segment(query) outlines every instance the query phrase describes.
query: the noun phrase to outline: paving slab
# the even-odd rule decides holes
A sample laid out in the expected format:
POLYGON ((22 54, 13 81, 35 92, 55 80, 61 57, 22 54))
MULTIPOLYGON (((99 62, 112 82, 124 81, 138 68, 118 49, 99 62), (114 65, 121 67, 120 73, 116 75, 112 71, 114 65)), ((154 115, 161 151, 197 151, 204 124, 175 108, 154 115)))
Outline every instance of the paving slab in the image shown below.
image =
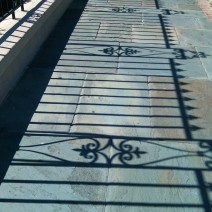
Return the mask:
POLYGON ((182 15, 180 16, 174 15, 172 16, 168 16, 167 19, 169 23, 170 24, 174 26, 174 27, 181 28, 186 28, 186 29, 190 28, 197 29, 201 28, 201 26, 199 18, 195 17, 190 17, 182 15))
POLYGON ((200 9, 197 4, 197 1, 193 0, 181 1, 170 0, 166 1, 164 0, 160 0, 159 3, 160 7, 165 8, 177 9, 184 10, 198 10, 196 11, 200 10, 200 9))
POLYGON ((183 117, 180 101, 178 94, 176 90, 176 86, 175 82, 172 77, 168 78, 160 77, 149 77, 149 83, 151 100, 152 128, 151 132, 151 136, 156 137, 168 138, 173 139, 186 139, 184 121, 184 115, 183 117))
POLYGON ((163 16, 163 19, 165 16, 166 23, 177 28, 192 29, 206 29, 204 30, 210 29, 212 25, 210 21, 205 17, 201 11, 196 12, 186 11, 187 10, 181 11, 177 11, 173 12, 172 10, 167 10, 167 13, 171 14, 163 16))
POLYGON ((176 28, 177 34, 179 39, 180 45, 186 47, 190 46, 203 47, 211 46, 212 44, 211 38, 212 34, 212 30, 202 30, 184 29, 176 28))
POLYGON ((79 106, 75 118, 73 125, 71 128, 71 132, 78 133, 78 132, 89 133, 92 129, 92 133, 96 134, 100 133, 106 135, 131 135, 135 133, 144 136, 149 136, 149 130, 150 124, 148 115, 149 107, 148 89, 146 77, 133 77, 117 75, 116 76, 110 75, 105 75, 104 79, 109 81, 103 82, 99 81, 98 75, 88 75, 86 79, 92 79, 92 81, 86 82, 85 80, 84 88, 82 93, 82 97, 79 102, 79 106), (80 105, 83 103, 91 103, 91 108, 87 105, 80 105), (140 78, 139 79, 144 83, 138 84, 136 79, 140 78), (93 103, 97 106, 92 109, 93 103), (124 82, 125 79, 132 82, 124 82), (144 105, 144 107, 137 107, 140 105, 144 105), (114 81, 110 81, 110 79, 115 79, 114 81), (118 105, 124 105, 122 107, 118 105))

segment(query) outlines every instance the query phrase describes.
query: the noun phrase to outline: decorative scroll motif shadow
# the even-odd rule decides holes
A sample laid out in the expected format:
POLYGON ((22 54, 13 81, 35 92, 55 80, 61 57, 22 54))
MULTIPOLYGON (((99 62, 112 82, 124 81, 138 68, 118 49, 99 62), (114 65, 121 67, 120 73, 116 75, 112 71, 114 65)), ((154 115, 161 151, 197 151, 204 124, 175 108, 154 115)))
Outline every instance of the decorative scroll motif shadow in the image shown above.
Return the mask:
POLYGON ((138 10, 135 10, 137 9, 122 7, 117 7, 112 9, 113 12, 122 13, 133 13, 138 10))
POLYGON ((183 150, 179 148, 172 148, 167 145, 156 143, 154 141, 142 140, 137 140, 139 144, 143 143, 143 145, 146 144, 154 146, 153 149, 158 147, 162 149, 172 150, 175 151, 176 155, 171 157, 163 157, 158 160, 154 160, 146 162, 142 160, 142 156, 147 154, 151 154, 151 150, 147 151, 144 151, 134 143, 136 140, 130 141, 132 140, 124 139, 116 145, 114 139, 109 137, 107 143, 103 145, 102 142, 98 141, 98 138, 91 138, 92 141, 82 145, 80 148, 75 148, 71 150, 75 151, 80 153, 78 154, 83 158, 88 159, 88 162, 85 162, 85 164, 91 164, 94 166, 100 164, 112 167, 116 167, 119 163, 119 167, 126 167, 124 166, 130 167, 148 165, 155 164, 159 163, 163 161, 173 160, 175 158, 198 157, 200 157, 205 160, 205 165, 208 169, 212 169, 212 156, 210 155, 212 151, 212 144, 206 141, 200 141, 199 144, 200 149, 198 151, 188 150, 183 150), (101 162, 101 158, 105 158, 105 162, 101 162), (182 151, 183 155, 177 155, 182 151), (110 153, 107 152, 108 149, 110 153))
POLYGON ((102 156, 106 161, 107 165, 111 165, 114 159, 118 158, 120 162, 124 165, 129 165, 128 162, 133 160, 135 158, 140 158, 141 156, 142 155, 146 153, 145 151, 140 151, 139 147, 135 147, 132 145, 125 143, 128 141, 124 141, 120 143, 116 146, 112 138, 109 138, 108 142, 102 147, 101 146, 99 141, 93 139, 93 143, 89 143, 85 145, 82 145, 80 149, 72 149, 75 151, 80 152, 80 156, 81 156, 92 161, 89 162, 92 163, 98 162, 99 157, 102 156), (104 154, 104 150, 108 149, 112 149, 111 148, 116 151, 116 153, 109 157, 105 152, 104 154))
POLYGON ((208 159, 205 163, 206 166, 210 169, 212 169, 212 143, 207 141, 203 141, 199 143, 199 146, 203 149, 205 149, 205 151, 202 151, 198 152, 198 155, 201 157, 207 157, 208 159), (207 155, 210 154, 210 156, 207 155))
POLYGON ((121 55, 129 56, 134 55, 138 53, 139 53, 139 51, 129 47, 122 47, 120 46, 115 48, 113 47, 108 47, 102 50, 102 53, 103 51, 106 55, 111 56, 123 56, 121 55))
MULTIPOLYGON (((160 49, 161 48, 147 47, 142 48, 137 47, 123 46, 108 46, 102 50, 98 50, 109 56, 119 56, 117 57, 124 56, 136 56, 141 57, 146 56, 151 57, 152 55, 156 56, 156 54, 160 55, 166 54, 166 50, 165 52, 160 49), (137 54, 140 53, 139 55, 137 54)), ((206 54, 202 52, 198 52, 190 50, 186 50, 175 48, 176 49, 171 49, 175 59, 192 59, 202 57, 200 58, 205 58, 206 56, 206 54)))
POLYGON ((162 14, 165 15, 173 15, 182 14, 186 14, 182 11, 173 10, 167 9, 162 9, 162 14))

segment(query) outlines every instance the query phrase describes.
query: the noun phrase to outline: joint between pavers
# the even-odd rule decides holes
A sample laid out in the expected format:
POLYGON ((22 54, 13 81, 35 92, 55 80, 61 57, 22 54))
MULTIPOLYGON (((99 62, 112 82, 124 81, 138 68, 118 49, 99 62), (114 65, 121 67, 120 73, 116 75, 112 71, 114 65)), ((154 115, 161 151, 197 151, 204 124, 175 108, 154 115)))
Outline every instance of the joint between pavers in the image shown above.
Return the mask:
POLYGON ((86 74, 85 72, 85 78, 84 78, 82 86, 80 92, 77 104, 76 103, 76 107, 73 118, 71 124, 70 122, 69 133, 71 130, 71 126, 72 128, 73 124, 75 121, 76 114, 79 107, 79 104, 82 97, 83 90, 85 86, 86 80, 88 76, 87 72, 86 74))
POLYGON ((101 22, 100 21, 99 26, 97 30, 96 37, 95 35, 95 40, 96 40, 99 34, 100 29, 101 25, 101 22))

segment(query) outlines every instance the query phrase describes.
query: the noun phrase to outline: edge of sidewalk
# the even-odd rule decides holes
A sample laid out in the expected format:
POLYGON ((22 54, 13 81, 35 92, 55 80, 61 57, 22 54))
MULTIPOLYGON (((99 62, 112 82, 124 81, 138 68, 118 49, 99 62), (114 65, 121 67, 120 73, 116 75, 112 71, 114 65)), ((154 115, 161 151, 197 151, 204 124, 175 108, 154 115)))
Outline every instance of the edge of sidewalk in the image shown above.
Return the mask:
POLYGON ((0 104, 5 100, 9 93, 14 87, 23 74, 27 66, 33 58, 40 48, 43 43, 65 11, 69 7, 73 0, 44 0, 34 1, 34 0, 27 3, 25 7, 25 11, 23 12, 19 9, 16 14, 16 18, 14 21, 10 16, 4 21, 0 23, 0 28, 2 32, 0 36, 0 104))

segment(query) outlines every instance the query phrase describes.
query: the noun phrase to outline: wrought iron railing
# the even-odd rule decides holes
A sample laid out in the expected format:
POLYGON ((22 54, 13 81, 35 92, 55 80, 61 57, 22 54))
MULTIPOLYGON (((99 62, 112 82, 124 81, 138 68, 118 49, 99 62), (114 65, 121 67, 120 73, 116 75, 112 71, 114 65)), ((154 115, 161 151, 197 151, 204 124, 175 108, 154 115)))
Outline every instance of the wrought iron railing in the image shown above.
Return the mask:
POLYGON ((12 18, 15 19, 15 12, 17 8, 21 7, 21 10, 24 11, 24 2, 26 2, 26 0, 0 0, 0 22, 6 18, 7 16, 12 15, 12 18))

